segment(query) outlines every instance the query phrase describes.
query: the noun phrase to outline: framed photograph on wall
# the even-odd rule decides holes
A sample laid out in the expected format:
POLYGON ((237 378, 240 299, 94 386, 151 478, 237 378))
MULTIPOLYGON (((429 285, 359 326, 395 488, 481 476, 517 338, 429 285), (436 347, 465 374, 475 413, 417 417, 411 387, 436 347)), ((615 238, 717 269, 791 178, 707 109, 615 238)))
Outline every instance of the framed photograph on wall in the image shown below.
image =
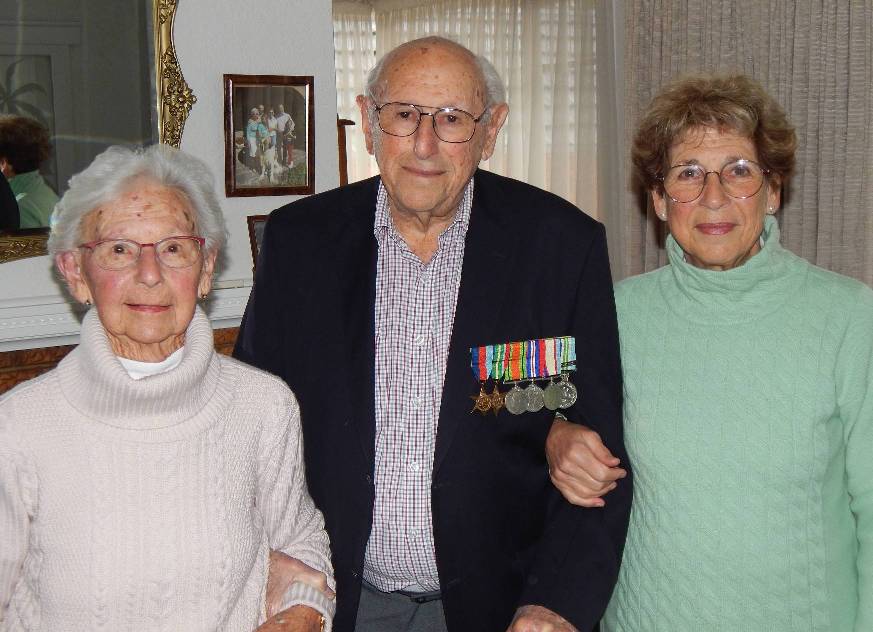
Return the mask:
POLYGON ((225 145, 225 187, 227 196, 246 196, 308 194, 314 193, 314 109, 313 76, 247 75, 224 74, 225 145))
POLYGON ((253 266, 252 270, 255 270, 263 238, 264 230, 269 215, 254 215, 247 216, 248 230, 252 255, 253 266))

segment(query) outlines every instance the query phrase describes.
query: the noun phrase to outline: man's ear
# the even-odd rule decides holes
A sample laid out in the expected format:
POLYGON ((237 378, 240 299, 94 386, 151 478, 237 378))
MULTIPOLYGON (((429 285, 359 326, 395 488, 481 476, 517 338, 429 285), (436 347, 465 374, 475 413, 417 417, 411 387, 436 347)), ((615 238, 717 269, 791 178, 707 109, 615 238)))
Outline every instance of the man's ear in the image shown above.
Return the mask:
POLYGON ((493 153, 495 147, 498 134, 504 123, 510 110, 505 102, 492 106, 491 114, 485 130, 486 137, 482 152, 481 160, 488 160, 493 153))
POLYGON ((372 132, 370 125, 370 120, 368 107, 369 103, 369 99, 363 95, 358 95, 356 98, 356 102, 359 108, 361 115, 361 124, 363 132, 365 136, 366 146, 368 153, 372 155, 374 154, 372 132))
POLYGON ((65 280, 72 296, 78 301, 82 303, 88 303, 92 301, 92 294, 86 280, 81 268, 81 254, 77 251, 65 251, 55 256, 55 264, 58 270, 65 280))

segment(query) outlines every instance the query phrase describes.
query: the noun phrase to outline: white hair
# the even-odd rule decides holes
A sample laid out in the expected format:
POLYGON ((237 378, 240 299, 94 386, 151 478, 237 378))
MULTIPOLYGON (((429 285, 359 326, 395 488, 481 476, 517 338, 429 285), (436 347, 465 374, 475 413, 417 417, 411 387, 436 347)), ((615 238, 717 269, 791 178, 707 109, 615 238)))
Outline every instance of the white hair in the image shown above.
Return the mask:
POLYGON ((226 230, 224 218, 215 192, 213 176, 208 166, 200 159, 164 144, 156 144, 148 147, 135 149, 113 145, 97 156, 87 168, 70 179, 68 190, 56 205, 52 216, 48 250, 52 256, 75 249, 82 239, 81 230, 82 221, 93 210, 119 197, 137 179, 144 178, 164 187, 175 190, 184 196, 193 210, 196 230, 206 241, 205 252, 218 252, 226 241, 226 230))
MULTIPOLYGON (((429 36, 401 44, 381 57, 368 74, 364 95, 374 102, 378 102, 385 88, 382 75, 387 64, 399 53, 408 48, 424 44, 432 44, 452 47, 467 53, 483 77, 485 92, 485 111, 482 118, 483 123, 490 120, 491 106, 505 102, 506 96, 504 84, 499 74, 491 62, 483 56, 474 53, 462 45, 448 38, 439 36, 429 36)), ((375 117, 375 112, 371 109, 369 113, 371 128, 378 129, 375 117)))

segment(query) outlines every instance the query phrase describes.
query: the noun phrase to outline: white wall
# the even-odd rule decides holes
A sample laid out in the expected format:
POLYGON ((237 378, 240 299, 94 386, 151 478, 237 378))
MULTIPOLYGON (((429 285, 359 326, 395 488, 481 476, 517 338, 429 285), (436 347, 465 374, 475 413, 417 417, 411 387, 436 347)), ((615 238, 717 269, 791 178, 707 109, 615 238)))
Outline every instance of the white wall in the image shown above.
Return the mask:
POLYGON ((205 160, 214 171, 231 237, 225 267, 219 274, 220 284, 250 283, 252 263, 245 216, 266 213, 293 200, 299 196, 224 197, 223 74, 314 75, 315 129, 315 191, 324 191, 339 186, 336 136, 336 96, 334 70, 333 34, 330 0, 293 0, 277 2, 216 2, 212 0, 180 0, 175 25, 177 53, 184 76, 197 98, 183 133, 181 148, 205 160), (181 34, 199 32, 200 37, 186 37, 181 34))
MULTIPOLYGON (((183 75, 197 97, 183 134, 182 148, 204 159, 212 168, 230 233, 225 262, 208 307, 217 326, 233 326, 239 322, 250 290, 252 265, 245 216, 266 213, 292 200, 297 196, 224 198, 223 74, 314 75, 316 191, 323 191, 339 185, 336 140, 336 104, 331 7, 331 0, 283 0, 279 2, 236 3, 210 0, 179 0, 175 24, 176 49, 183 75)), ((79 323, 53 274, 48 256, 0 264, 0 351, 15 349, 75 343, 79 323)))

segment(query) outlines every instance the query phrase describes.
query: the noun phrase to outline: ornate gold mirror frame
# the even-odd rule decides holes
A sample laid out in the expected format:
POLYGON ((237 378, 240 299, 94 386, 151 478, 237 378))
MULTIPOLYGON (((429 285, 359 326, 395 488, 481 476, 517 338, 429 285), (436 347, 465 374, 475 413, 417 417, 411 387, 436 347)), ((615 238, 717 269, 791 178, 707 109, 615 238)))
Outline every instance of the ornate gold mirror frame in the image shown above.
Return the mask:
MULTIPOLYGON (((154 61, 158 136, 159 141, 178 148, 180 145, 185 122, 192 107, 197 99, 183 77, 176 54, 173 39, 173 22, 179 0, 153 0, 154 61)), ((0 232, 0 263, 47 254, 46 245, 49 229, 33 229, 28 231, 0 232)))
POLYGON ((183 77, 176 55, 173 40, 173 23, 177 6, 177 0, 154 0, 155 62, 159 141, 179 149, 185 122, 192 107, 197 99, 183 77))

